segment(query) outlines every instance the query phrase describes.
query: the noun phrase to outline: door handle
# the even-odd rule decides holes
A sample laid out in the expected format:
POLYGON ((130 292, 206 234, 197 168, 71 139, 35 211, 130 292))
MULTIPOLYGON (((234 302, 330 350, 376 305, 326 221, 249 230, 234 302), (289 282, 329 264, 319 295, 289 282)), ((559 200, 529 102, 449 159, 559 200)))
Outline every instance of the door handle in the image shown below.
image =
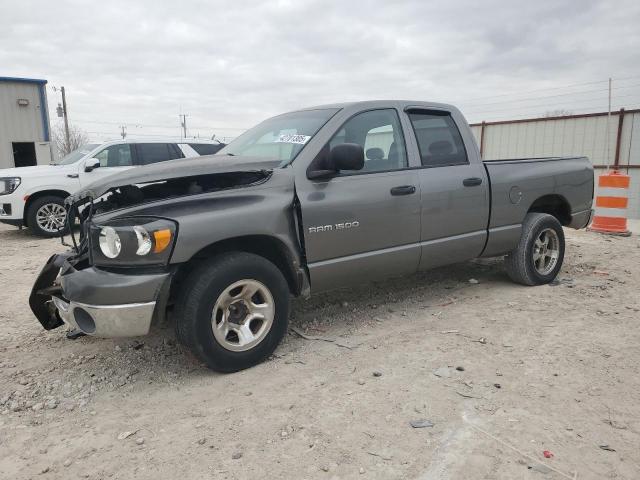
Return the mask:
POLYGON ((67 177, 70 178, 77 178, 80 176, 77 174, 67 174, 67 177))
POLYGON ((402 186, 399 186, 391 188, 390 192, 392 196, 409 195, 415 193, 416 189, 416 187, 412 185, 406 185, 402 186))
POLYGON ((482 184, 482 179, 478 177, 471 177, 463 180, 463 185, 467 187, 473 186, 477 186, 481 184, 482 184))

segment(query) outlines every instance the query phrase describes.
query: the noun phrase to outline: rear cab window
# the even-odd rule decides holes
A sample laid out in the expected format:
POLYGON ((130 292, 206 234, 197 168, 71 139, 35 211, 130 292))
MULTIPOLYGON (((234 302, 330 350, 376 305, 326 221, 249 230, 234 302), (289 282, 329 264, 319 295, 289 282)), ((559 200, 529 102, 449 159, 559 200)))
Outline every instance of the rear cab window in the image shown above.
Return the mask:
POLYGON ((434 110, 409 110, 407 114, 412 125, 418 145, 422 165, 426 167, 434 167, 460 165, 464 165, 469 163, 463 140, 455 122, 449 112, 434 110))

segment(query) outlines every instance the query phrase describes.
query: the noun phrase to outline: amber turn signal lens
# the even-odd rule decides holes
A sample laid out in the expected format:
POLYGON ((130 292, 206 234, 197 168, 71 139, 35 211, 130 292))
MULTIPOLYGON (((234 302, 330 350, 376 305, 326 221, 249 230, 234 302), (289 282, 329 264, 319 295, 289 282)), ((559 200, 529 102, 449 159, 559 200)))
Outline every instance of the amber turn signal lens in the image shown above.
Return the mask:
POLYGON ((170 245, 171 241, 171 230, 167 229, 155 231, 154 230, 153 234, 155 242, 154 249, 154 253, 159 253, 163 251, 170 245))

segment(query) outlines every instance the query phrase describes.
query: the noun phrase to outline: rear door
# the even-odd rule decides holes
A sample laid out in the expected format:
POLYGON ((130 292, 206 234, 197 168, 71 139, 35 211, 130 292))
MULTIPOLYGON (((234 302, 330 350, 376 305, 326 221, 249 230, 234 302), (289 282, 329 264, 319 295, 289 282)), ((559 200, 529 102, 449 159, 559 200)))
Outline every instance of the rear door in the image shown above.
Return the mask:
POLYGON ((488 182, 483 164, 476 157, 469 158, 473 152, 467 152, 464 141, 451 112, 439 109, 432 109, 411 108, 406 113, 412 128, 412 138, 416 141, 422 167, 419 171, 419 183, 421 194, 421 236, 422 252, 419 269, 424 269, 466 260, 479 256, 484 247, 487 235, 486 231, 489 212, 488 182))
POLYGON ((390 275, 398 275, 416 272, 419 260, 420 212, 419 180, 417 170, 409 167, 404 135, 396 108, 363 111, 348 119, 321 151, 319 155, 327 155, 331 148, 340 143, 359 143, 365 150, 365 167, 359 171, 343 171, 329 180, 307 180, 297 183, 296 188, 301 207, 306 253, 313 291, 320 291, 351 285, 390 275))

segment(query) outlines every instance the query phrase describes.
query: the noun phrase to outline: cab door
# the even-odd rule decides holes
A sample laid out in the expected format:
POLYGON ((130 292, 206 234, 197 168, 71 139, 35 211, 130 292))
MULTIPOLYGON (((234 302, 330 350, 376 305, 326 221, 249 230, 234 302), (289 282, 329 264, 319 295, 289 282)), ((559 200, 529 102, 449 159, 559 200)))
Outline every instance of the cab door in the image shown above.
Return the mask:
POLYGON ((318 291, 352 285, 387 276, 408 274, 417 271, 420 253, 420 187, 417 170, 409 168, 406 145, 397 110, 391 108, 362 112, 348 119, 318 155, 325 155, 338 143, 359 143, 365 151, 364 169, 356 171, 342 171, 328 180, 304 180, 295 185, 301 208, 305 247, 312 289, 318 291))
POLYGON ((451 113, 443 110, 409 109, 407 114, 412 130, 412 138, 416 140, 422 167, 419 171, 419 183, 421 191, 421 237, 422 252, 419 269, 426 269, 471 259, 480 255, 487 239, 487 227, 489 211, 489 191, 487 175, 484 166, 474 152, 467 152, 463 138, 451 113))

